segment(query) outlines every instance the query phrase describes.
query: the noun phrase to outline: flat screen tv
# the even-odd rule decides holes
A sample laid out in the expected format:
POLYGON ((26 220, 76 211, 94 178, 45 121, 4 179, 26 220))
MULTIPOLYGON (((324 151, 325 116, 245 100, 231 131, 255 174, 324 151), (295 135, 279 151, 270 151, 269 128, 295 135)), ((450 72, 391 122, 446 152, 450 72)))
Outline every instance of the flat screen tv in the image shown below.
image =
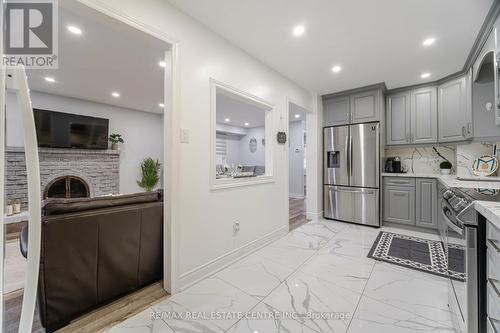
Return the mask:
POLYGON ((38 147, 63 148, 92 149, 108 149, 108 138, 109 120, 107 119, 84 116, 66 113, 38 109, 34 109, 34 116, 38 142, 38 147))

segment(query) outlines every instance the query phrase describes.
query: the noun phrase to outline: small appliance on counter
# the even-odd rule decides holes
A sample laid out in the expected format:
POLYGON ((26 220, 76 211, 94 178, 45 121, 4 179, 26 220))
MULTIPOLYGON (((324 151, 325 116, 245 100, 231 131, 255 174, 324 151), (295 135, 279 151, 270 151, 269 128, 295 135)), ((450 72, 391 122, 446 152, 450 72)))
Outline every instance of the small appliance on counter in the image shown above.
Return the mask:
POLYGON ((385 172, 390 173, 402 173, 404 172, 402 168, 401 161, 400 157, 396 156, 397 157, 389 157, 386 159, 385 166, 385 172))

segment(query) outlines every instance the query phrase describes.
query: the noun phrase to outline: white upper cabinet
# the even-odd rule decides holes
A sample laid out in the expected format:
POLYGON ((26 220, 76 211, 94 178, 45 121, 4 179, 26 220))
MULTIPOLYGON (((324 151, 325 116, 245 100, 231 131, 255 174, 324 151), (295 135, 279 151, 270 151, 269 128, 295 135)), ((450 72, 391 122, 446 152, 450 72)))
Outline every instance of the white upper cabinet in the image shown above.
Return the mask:
POLYGON ((465 76, 460 77, 446 82, 438 87, 438 93, 439 141, 443 142, 464 141, 471 137, 472 133, 472 112, 471 101, 469 96, 470 82, 470 73, 465 76))
POLYGON ((324 102, 324 118, 325 116, 324 125, 327 126, 332 126, 348 124, 350 120, 349 96, 340 97, 329 99, 324 102))
POLYGON ((363 92, 324 99, 324 126, 332 126, 379 121, 380 119, 382 92, 380 89, 363 92))
POLYGON ((410 139, 412 144, 435 143, 438 141, 438 126, 437 103, 437 91, 436 87, 427 87, 411 91, 411 132, 410 139))
POLYGON ((356 94, 350 96, 350 101, 351 123, 360 123, 378 121, 380 118, 380 104, 381 94, 379 90, 375 90, 356 94))
POLYGON ((386 122, 387 126, 386 135, 386 145, 395 145, 410 144, 410 92, 403 92, 405 93, 395 94, 387 97, 387 105, 386 122))

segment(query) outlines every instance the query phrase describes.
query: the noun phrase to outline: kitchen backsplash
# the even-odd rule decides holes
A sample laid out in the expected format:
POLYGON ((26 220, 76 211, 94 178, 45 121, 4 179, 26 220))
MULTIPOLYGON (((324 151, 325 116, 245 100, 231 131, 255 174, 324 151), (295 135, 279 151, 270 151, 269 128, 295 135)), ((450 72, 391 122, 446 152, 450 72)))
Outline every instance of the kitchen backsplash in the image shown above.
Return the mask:
MULTIPOLYGON (((439 164, 443 161, 434 150, 432 146, 427 146, 423 147, 393 147, 385 150, 385 156, 388 157, 400 156, 404 170, 410 173, 432 174, 436 173, 440 173, 439 164)), ((473 144, 442 146, 436 146, 437 151, 453 164, 452 174, 453 173, 460 177, 469 177, 473 176, 472 167, 473 161, 478 157, 485 155, 491 155, 493 152, 493 143, 471 143, 473 144)), ((500 149, 500 142, 498 146, 500 149)))
MULTIPOLYGON (((443 160, 437 155, 432 146, 428 146, 424 147, 394 147, 385 150, 385 157, 393 157, 398 156, 401 158, 403 169, 410 173, 416 173, 431 174, 440 173, 439 165, 443 160)), ((456 162, 456 146, 440 146, 436 148, 441 155, 442 155, 452 163, 455 170, 456 162)))

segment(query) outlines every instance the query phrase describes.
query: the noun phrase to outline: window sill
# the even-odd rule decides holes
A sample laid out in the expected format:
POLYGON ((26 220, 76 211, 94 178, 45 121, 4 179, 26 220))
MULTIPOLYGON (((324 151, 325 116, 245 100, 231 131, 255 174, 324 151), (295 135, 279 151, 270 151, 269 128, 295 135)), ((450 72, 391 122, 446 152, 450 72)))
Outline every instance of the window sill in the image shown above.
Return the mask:
POLYGON ((239 178, 233 179, 235 178, 221 179, 213 179, 212 182, 211 190, 217 190, 231 188, 249 186, 262 184, 271 183, 275 182, 274 176, 268 175, 253 177, 245 178, 239 178))

